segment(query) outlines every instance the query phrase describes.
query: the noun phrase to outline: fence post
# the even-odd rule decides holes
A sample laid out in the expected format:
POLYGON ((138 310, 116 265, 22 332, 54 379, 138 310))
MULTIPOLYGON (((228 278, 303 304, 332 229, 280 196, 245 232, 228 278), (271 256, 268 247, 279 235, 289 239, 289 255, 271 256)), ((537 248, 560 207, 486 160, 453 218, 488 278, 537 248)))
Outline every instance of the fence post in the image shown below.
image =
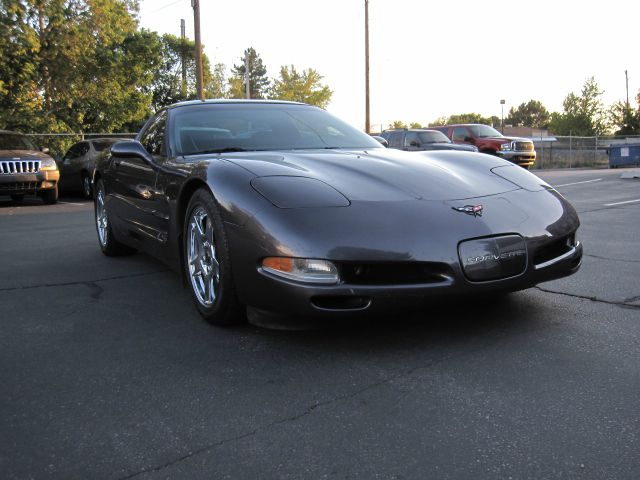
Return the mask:
POLYGON ((573 167, 572 166, 572 134, 570 130, 569 141, 570 141, 569 146, 569 168, 573 167))
POLYGON ((597 162, 598 143, 598 135, 596 134, 595 138, 595 142, 594 159, 594 166, 596 166, 597 162))

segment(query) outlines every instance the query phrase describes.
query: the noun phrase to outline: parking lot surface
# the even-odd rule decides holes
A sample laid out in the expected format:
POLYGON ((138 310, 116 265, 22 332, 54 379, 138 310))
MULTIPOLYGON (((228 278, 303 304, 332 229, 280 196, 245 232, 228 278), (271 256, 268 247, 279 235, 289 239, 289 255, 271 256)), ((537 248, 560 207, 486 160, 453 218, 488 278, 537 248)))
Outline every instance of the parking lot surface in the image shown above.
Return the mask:
POLYGON ((278 331, 251 326, 215 329, 201 320, 177 274, 146 255, 106 259, 98 249, 91 203, 68 197, 55 206, 43 206, 37 198, 18 204, 0 198, 0 479, 310 478, 391 479, 525 478, 640 479, 640 331, 640 179, 620 179, 621 170, 566 170, 536 172, 574 203, 583 224, 578 235, 586 250, 579 274, 500 299, 478 298, 435 304, 419 312, 302 331, 278 331))

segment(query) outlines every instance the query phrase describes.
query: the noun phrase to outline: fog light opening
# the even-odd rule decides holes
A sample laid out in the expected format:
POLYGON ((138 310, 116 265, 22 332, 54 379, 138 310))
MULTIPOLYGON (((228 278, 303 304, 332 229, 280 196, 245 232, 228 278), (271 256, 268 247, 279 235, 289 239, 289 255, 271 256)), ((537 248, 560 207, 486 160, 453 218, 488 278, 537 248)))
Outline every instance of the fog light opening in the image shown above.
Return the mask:
POLYGON ((337 268, 332 262, 326 260, 283 257, 265 257, 262 262, 262 269, 267 272, 281 277, 305 283, 328 284, 336 284, 339 280, 339 276, 337 268))

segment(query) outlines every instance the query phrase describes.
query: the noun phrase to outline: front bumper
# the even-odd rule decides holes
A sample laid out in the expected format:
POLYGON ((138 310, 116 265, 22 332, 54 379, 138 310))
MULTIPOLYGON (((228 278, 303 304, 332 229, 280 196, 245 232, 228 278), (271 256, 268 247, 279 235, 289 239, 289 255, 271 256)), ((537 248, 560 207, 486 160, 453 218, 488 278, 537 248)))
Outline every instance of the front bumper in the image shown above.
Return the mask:
POLYGON ((496 152, 498 156, 513 163, 526 168, 530 168, 534 165, 536 157, 536 151, 500 151, 500 150, 496 152))
POLYGON ((42 190, 55 189, 60 178, 60 172, 57 170, 42 170, 36 173, 0 174, 0 195, 27 194, 35 194, 42 190))
POLYGON ((450 274, 442 276, 440 280, 428 283, 404 285, 364 285, 349 283, 341 283, 329 286, 302 284, 274 276, 259 269, 250 297, 244 299, 250 307, 263 311, 289 315, 300 315, 311 318, 336 317, 348 317, 360 315, 373 315, 402 310, 416 310, 427 305, 431 301, 452 297, 469 296, 522 290, 544 282, 568 276, 578 271, 581 265, 582 253, 582 244, 577 244, 574 248, 557 257, 536 266, 531 260, 525 272, 515 277, 485 282, 471 282, 465 276, 459 263, 450 265, 450 274))

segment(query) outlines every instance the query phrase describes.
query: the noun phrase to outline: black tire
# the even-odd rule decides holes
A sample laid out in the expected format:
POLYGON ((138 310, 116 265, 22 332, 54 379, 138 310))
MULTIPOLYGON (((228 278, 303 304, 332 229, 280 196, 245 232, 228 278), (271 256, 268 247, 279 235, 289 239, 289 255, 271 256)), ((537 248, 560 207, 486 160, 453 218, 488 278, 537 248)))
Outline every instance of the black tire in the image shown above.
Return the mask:
POLYGON ((58 198, 58 187, 57 184, 54 188, 50 189, 42 190, 41 193, 42 199, 44 203, 45 204, 49 205, 54 204, 57 202, 58 198))
POLYGON ((24 200, 25 194, 12 194, 11 197, 12 201, 16 202, 20 202, 24 200))
POLYGON ((184 269, 187 283, 199 313, 209 323, 220 326, 238 324, 246 322, 246 308, 238 300, 234 283, 228 243, 222 219, 215 201, 210 192, 202 187, 193 194, 187 207, 183 229, 183 239, 184 269))
POLYGON ((94 214, 96 230, 101 251, 107 256, 116 256, 129 255, 135 253, 135 249, 118 241, 114 235, 108 218, 105 201, 105 189, 102 180, 98 180, 94 205, 94 214))
POLYGON ((93 192, 91 184, 91 179, 87 172, 82 172, 81 177, 81 194, 84 199, 91 199, 93 196, 93 192))

